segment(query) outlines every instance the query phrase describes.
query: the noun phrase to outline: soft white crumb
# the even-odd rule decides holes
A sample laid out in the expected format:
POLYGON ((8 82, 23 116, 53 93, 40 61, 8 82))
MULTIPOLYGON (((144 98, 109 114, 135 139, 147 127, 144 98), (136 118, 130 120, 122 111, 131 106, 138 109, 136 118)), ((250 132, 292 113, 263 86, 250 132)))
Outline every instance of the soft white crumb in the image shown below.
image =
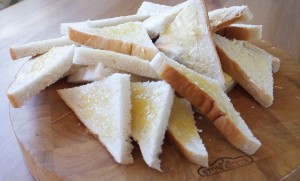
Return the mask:
POLYGON ((254 107, 256 106, 251 106, 252 109, 256 108, 254 107))
POLYGON ((197 129, 198 134, 199 133, 202 133, 202 129, 197 129))
POLYGON ((295 97, 300 100, 300 96, 295 97))

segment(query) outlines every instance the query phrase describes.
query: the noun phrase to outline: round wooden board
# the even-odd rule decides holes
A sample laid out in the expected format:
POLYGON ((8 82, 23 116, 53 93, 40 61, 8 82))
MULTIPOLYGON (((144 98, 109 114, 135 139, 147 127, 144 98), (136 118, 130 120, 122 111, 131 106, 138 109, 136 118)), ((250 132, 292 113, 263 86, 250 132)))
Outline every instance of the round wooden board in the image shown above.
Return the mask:
POLYGON ((265 42, 257 42, 258 45, 274 54, 282 60, 282 65, 280 71, 274 75, 275 83, 274 91, 275 101, 271 108, 264 108, 254 101, 241 87, 237 86, 231 91, 229 95, 234 105, 258 139, 262 141, 262 146, 253 156, 247 156, 227 142, 224 138, 208 120, 197 115, 197 127, 202 130, 200 134, 208 150, 210 167, 209 169, 200 168, 183 158, 170 141, 166 137, 161 156, 163 172, 159 172, 147 167, 136 144, 133 151, 134 163, 130 165, 121 165, 116 163, 106 149, 94 136, 90 135, 71 110, 59 97, 55 90, 62 88, 75 86, 75 84, 69 84, 62 80, 51 86, 29 100, 26 105, 18 109, 10 108, 11 122, 25 160, 32 175, 38 180, 242 180, 278 180, 288 175, 299 166, 300 162, 300 89, 300 65, 292 62, 287 54, 265 42))

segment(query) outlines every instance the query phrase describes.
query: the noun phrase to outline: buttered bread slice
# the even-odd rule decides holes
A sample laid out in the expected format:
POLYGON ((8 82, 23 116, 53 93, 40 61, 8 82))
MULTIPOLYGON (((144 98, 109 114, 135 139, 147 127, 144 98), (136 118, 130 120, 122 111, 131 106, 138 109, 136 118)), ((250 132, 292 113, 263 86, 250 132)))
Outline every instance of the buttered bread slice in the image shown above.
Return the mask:
POLYGON ((156 43, 157 47, 162 51, 166 53, 173 52, 178 52, 178 56, 170 56, 176 58, 174 59, 189 68, 195 71, 216 80, 223 89, 225 83, 219 58, 217 53, 215 47, 210 30, 207 14, 206 8, 203 0, 188 0, 184 7, 171 24, 161 33, 160 37, 156 43), (182 51, 180 53, 179 51, 181 47, 182 51))
POLYGON ((102 28, 69 28, 69 38, 73 41, 93 48, 112 51, 120 53, 139 57, 143 59, 150 60, 158 53, 158 49, 156 47, 152 42, 141 22, 130 22, 114 26, 102 28))
POLYGON ((97 135, 102 144, 104 145, 114 158, 117 163, 128 164, 134 162, 131 153, 133 147, 130 140, 131 132, 131 115, 130 113, 131 107, 130 76, 126 74, 114 74, 101 81, 98 81, 78 87, 66 89, 62 89, 57 91, 60 96, 65 102, 74 112, 80 120, 93 134, 97 135))
POLYGON ((237 23, 246 23, 251 21, 253 17, 253 15, 249 8, 246 6, 232 6, 232 7, 217 9, 209 12, 208 14, 210 22, 210 27, 211 25, 212 32, 215 32, 230 25, 230 24, 237 23))
POLYGON ((107 67, 113 68, 121 70, 138 75, 152 78, 157 79, 159 78, 157 74, 152 68, 150 64, 150 61, 142 59, 138 57, 115 52, 113 51, 105 50, 101 50, 83 47, 76 47, 75 50, 73 63, 75 64, 84 65, 95 65, 100 63, 107 67))
POLYGON ((132 135, 134 140, 138 142, 142 155, 144 160, 148 166, 157 170, 161 171, 159 155, 162 151, 162 146, 166 129, 168 124, 170 114, 174 97, 174 92, 170 85, 162 81, 157 82, 131 83, 132 111, 131 110, 132 118, 132 135))
POLYGON ((172 140, 180 151, 187 159, 196 164, 201 166, 208 167, 208 154, 204 145, 198 133, 197 128, 195 124, 194 115, 191 105, 187 100, 182 98, 177 98, 175 95, 172 110, 168 126, 168 133, 172 140))
POLYGON ((234 108, 228 97, 223 90, 214 79, 209 78, 193 71, 167 57, 163 53, 159 53, 152 61, 151 64, 160 76, 167 82, 182 96, 192 103, 200 112, 208 117, 208 119, 212 121, 217 128, 225 137, 225 138, 237 148, 248 154, 254 154, 261 145, 260 141, 256 139, 238 112, 234 108))
POLYGON ((264 51, 247 42, 243 41, 235 40, 232 41, 218 35, 214 36, 218 51, 224 71, 226 72, 254 97, 259 103, 265 107, 268 107, 272 105, 274 99, 273 94, 273 78, 272 67, 273 57, 264 51))
POLYGON ((15 107, 19 107, 23 105, 30 97, 37 94, 44 89, 50 85, 54 83, 59 79, 63 77, 66 72, 71 68, 72 64, 73 57, 74 51, 74 44, 69 46, 59 47, 55 47, 51 49, 46 53, 39 56, 34 57, 26 61, 25 63, 16 75, 16 79, 12 82, 7 91, 7 95, 11 104, 15 107))

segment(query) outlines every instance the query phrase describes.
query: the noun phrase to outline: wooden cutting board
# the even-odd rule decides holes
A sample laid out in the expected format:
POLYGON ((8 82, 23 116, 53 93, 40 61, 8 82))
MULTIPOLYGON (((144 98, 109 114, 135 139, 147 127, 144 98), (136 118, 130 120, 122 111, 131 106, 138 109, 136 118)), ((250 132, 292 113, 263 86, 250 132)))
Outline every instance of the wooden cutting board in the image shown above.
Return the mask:
POLYGON ((300 174, 300 169, 296 170, 300 163, 300 65, 283 51, 264 41, 254 43, 280 58, 282 62, 280 71, 274 75, 274 91, 275 101, 271 108, 264 108, 256 102, 240 87, 236 86, 229 94, 234 106, 240 113, 257 138, 262 141, 262 146, 253 156, 248 156, 228 143, 207 118, 197 115, 197 127, 202 130, 200 134, 208 151, 210 168, 201 168, 191 163, 181 156, 177 150, 166 137, 163 147, 163 152, 160 157, 162 161, 162 173, 147 167, 136 144, 133 152, 134 164, 128 165, 121 165, 116 163, 101 143, 87 131, 70 109, 58 96, 56 89, 75 86, 62 80, 51 86, 32 98, 24 107, 17 109, 10 107, 11 122, 26 163, 33 176, 38 180, 149 180, 271 180, 278 180, 293 174, 296 179, 300 174))

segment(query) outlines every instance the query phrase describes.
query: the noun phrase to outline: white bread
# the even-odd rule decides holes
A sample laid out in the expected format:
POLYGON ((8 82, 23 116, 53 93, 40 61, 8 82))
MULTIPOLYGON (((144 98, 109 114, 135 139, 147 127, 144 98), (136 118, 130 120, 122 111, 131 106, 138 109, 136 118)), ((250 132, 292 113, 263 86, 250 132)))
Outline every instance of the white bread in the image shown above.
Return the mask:
POLYGON ((68 45, 70 46, 59 47, 55 47, 51 49, 46 53, 27 60, 20 70, 16 76, 16 79, 12 82, 7 91, 7 95, 9 99, 11 104, 16 108, 22 106, 24 102, 34 95, 38 94, 42 90, 48 86, 54 83, 59 79, 63 77, 64 73, 68 71, 72 64, 74 49, 74 45, 68 45))
POLYGON ((149 15, 147 14, 140 14, 136 15, 133 15, 123 16, 105 19, 97 20, 89 20, 81 22, 63 23, 60 24, 60 31, 61 35, 68 35, 68 29, 69 27, 74 28, 86 28, 90 27, 95 28, 100 28, 105 27, 114 26, 125 23, 129 22, 138 21, 143 21, 149 17, 149 15))
POLYGON ((263 26, 262 25, 258 25, 240 24, 232 24, 220 30, 215 33, 218 34, 228 39, 245 40, 245 41, 256 40, 262 39, 262 30, 263 26))
POLYGON ((154 14, 143 22, 143 25, 146 29, 149 35, 152 39, 156 38, 165 28, 166 26, 172 22, 180 11, 187 3, 188 2, 184 2, 182 3, 177 5, 171 8, 160 13, 154 14))
POLYGON ((10 47, 10 54, 12 59, 14 60, 25 57, 30 56, 34 56, 45 53, 51 49, 51 48, 56 47, 70 45, 74 44, 68 37, 64 36, 63 37, 52 39, 39 41, 27 43, 22 45, 18 45, 10 47))
POLYGON ((121 25, 102 28, 85 28, 81 29, 69 28, 69 36, 71 40, 80 44, 86 45, 86 46, 98 49, 115 51, 116 52, 125 54, 139 57, 143 59, 150 60, 155 56, 158 50, 149 37, 145 29, 140 22, 129 22, 121 25))
MULTIPOLYGON (((148 31, 150 37, 153 38, 157 37, 164 29, 167 25, 171 23, 179 12, 173 9, 174 7, 144 1, 138 10, 136 14, 148 14, 152 17, 148 19, 143 23, 148 31)), ((219 30, 228 26, 233 23, 245 23, 251 21, 253 16, 251 12, 247 6, 233 6, 233 7, 217 9, 209 12, 209 18, 212 31, 215 32, 219 30)), ((182 3, 180 8, 183 8, 184 3, 182 3)), ((253 31, 255 30, 250 30, 253 31)))
POLYGON ((155 71, 154 71, 150 65, 150 62, 134 56, 131 56, 106 50, 101 50, 81 47, 77 47, 75 50, 73 63, 77 64, 86 65, 93 65, 101 63, 102 64, 106 67, 113 68, 121 70, 138 75, 157 79, 159 78, 155 71))
POLYGON ((132 146, 130 137, 131 135, 131 113, 130 115, 131 105, 130 76, 125 74, 115 74, 101 81, 97 81, 83 86, 66 89, 62 89, 57 91, 59 95, 64 101, 74 112, 80 120, 93 134, 97 135, 102 144, 104 145, 111 154, 117 163, 128 164, 133 163, 133 158, 131 154, 133 146, 132 146))
POLYGON ((215 47, 210 30, 208 22, 206 9, 205 5, 203 1, 193 0, 188 0, 185 6, 177 16, 173 22, 161 33, 160 38, 156 42, 157 47, 162 51, 167 53, 172 52, 178 52, 181 48, 183 53, 176 56, 175 60, 183 64, 189 68, 197 72, 214 79, 217 80, 220 86, 223 87, 225 82, 221 66, 218 55, 216 51, 215 47))
POLYGON ((138 142, 144 160, 148 166, 157 170, 161 172, 159 155, 162 151, 162 146, 170 115, 174 97, 174 92, 170 85, 162 81, 157 82, 131 83, 132 99, 132 135, 134 140, 138 142))
MULTIPOLYGON (((84 67, 80 68, 79 70, 68 76, 67 81, 73 83, 86 83, 101 80, 115 73, 127 73, 128 75, 128 72, 122 71, 117 69, 105 67, 100 63, 96 65, 91 65, 84 67)), ((141 76, 135 75, 136 74, 131 74, 130 79, 130 81, 135 82, 144 82, 148 81, 153 80, 153 79, 141 76)))
POLYGON ((236 84, 235 80, 229 75, 225 72, 223 70, 223 74, 225 79, 225 93, 227 93, 231 91, 236 84))
POLYGON ((114 26, 125 23, 130 22, 140 21, 141 22, 150 17, 150 15, 146 14, 137 14, 133 15, 123 16, 106 19, 96 20, 90 21, 89 19, 87 22, 87 26, 93 28, 101 28, 110 26, 114 26))
POLYGON ((149 14, 147 15, 154 16, 158 14, 158 13, 162 13, 171 9, 172 7, 164 5, 154 3, 146 1, 143 1, 143 2, 139 8, 137 12, 138 15, 149 14))
MULTIPOLYGON (((103 70, 104 68, 102 64, 101 63, 96 65, 91 65, 82 67, 78 70, 71 74, 67 77, 67 82, 76 83, 84 83, 96 81, 101 80, 107 76, 104 72, 103 70)), ((111 75, 110 73, 109 75, 111 75)))
POLYGON ((190 101, 195 108, 196 108, 210 120, 225 137, 225 138, 237 148, 248 154, 254 154, 261 145, 260 141, 256 139, 238 112, 234 108, 228 96, 224 92, 215 80, 197 73, 170 59, 161 53, 160 53, 152 60, 151 64, 164 81, 170 84, 180 95, 190 101))
POLYGON ((251 21, 253 17, 253 15, 249 8, 246 6, 232 6, 232 7, 217 9, 209 12, 208 14, 210 22, 210 27, 211 25, 212 32, 215 32, 230 25, 230 24, 237 23, 246 23, 251 21))
POLYGON ((174 142, 176 146, 185 157, 192 162, 196 164, 204 167, 208 167, 208 154, 204 145, 198 133, 195 120, 194 119, 194 113, 192 109, 191 105, 187 100, 182 98, 177 98, 175 95, 168 127, 168 134, 174 142))
POLYGON ((273 94, 273 83, 272 62, 272 58, 269 54, 265 54, 264 51, 247 42, 238 40, 234 40, 232 41, 218 35, 215 35, 214 37, 217 47, 218 52, 220 57, 223 69, 246 90, 262 105, 265 107, 268 107, 272 105, 274 99, 273 94))

